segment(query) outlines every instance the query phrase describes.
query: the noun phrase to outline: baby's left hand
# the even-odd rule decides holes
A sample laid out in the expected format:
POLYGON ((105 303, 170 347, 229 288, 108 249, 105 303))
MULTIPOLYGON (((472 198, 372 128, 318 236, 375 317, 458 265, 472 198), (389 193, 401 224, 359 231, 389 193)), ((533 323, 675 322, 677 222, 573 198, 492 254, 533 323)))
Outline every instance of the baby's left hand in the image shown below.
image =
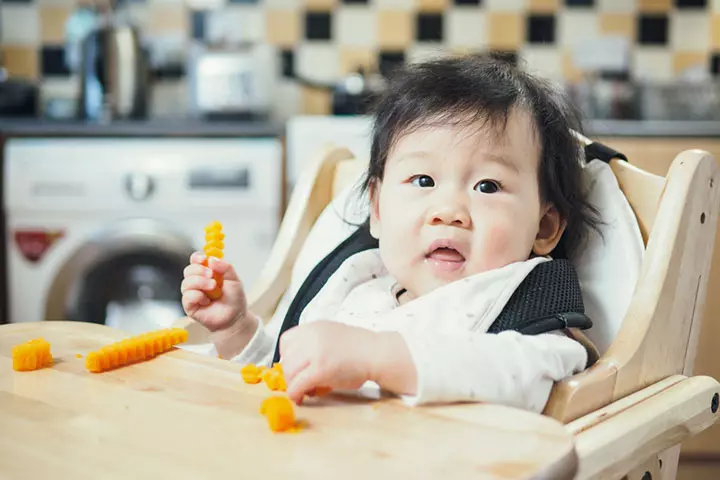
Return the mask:
POLYGON ((289 398, 300 405, 304 395, 319 387, 329 387, 335 389, 357 389, 367 381, 373 379, 374 371, 373 359, 377 358, 376 352, 379 334, 369 330, 330 321, 318 321, 290 329, 281 336, 280 343, 280 354, 289 398))

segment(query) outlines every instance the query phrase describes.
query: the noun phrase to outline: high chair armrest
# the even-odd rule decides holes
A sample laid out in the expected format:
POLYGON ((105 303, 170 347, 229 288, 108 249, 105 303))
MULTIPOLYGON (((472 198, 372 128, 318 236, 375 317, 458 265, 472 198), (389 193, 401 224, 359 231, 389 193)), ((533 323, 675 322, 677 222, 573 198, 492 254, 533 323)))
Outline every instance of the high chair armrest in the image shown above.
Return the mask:
POLYGON ((676 445, 711 426, 718 418, 718 396, 720 392, 720 383, 712 377, 704 376, 687 377, 674 375, 596 411, 567 424, 566 428, 573 433, 580 464, 577 479, 604 478, 620 478, 652 456, 676 445))

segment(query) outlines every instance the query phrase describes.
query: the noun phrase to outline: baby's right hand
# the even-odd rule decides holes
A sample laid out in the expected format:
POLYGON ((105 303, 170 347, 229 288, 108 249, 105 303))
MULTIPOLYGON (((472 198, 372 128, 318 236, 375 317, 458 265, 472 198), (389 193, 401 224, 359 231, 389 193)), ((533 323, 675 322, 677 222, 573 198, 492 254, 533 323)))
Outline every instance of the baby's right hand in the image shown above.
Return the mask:
POLYGON ((234 326, 240 326, 247 320, 247 301, 242 283, 231 265, 214 257, 209 258, 209 268, 202 265, 206 258, 204 252, 194 252, 190 258, 190 263, 184 270, 184 279, 181 284, 182 304, 186 314, 213 332, 227 329, 234 326), (222 290, 222 296, 213 302, 206 294, 215 288, 217 283, 213 278, 213 272, 223 275, 222 290))

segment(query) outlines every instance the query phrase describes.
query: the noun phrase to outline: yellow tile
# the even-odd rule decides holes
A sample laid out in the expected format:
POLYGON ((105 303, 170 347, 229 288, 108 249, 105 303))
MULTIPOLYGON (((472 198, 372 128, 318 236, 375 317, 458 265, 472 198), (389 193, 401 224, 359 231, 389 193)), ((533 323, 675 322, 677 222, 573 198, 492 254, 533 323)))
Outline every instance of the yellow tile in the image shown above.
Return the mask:
POLYGON ((577 82, 583 79, 583 72, 578 68, 576 66, 573 61, 571 52, 563 52, 563 77, 565 81, 572 82, 577 82))
POLYGON ((684 70, 688 68, 700 65, 705 67, 708 63, 708 59, 707 54, 700 52, 675 52, 673 58, 673 70, 675 74, 679 74, 684 70))
POLYGON ((672 8, 672 0, 638 0, 637 6, 637 10, 642 13, 663 13, 670 12, 672 8))
POLYGON ((419 11, 426 12, 441 12, 445 10, 448 6, 448 0, 416 0, 419 11))
POLYGON ((146 30, 150 33, 188 32, 188 22, 189 14, 182 5, 150 5, 146 30))
POLYGON ((8 70, 9 76, 33 80, 38 79, 39 69, 38 49, 34 47, 5 45, 1 47, 4 67, 8 70))
POLYGON ((557 11, 559 6, 559 0, 530 0, 529 5, 529 11, 535 13, 553 13, 557 11))
POLYGON ((635 32, 636 26, 635 17, 631 14, 627 14, 601 13, 599 17, 599 29, 601 34, 618 35, 631 39, 635 38, 635 32))
POLYGON ((509 49, 518 50, 523 42, 524 35, 523 26, 523 17, 518 13, 490 13, 489 18, 489 40, 488 44, 489 48, 498 50, 509 49))
POLYGON ((413 41, 413 32, 414 34, 411 12, 403 11, 394 11, 387 10, 383 11, 379 11, 377 16, 378 24, 378 46, 382 48, 392 48, 407 49, 413 41))
POLYGON ((39 9, 41 32, 41 41, 44 43, 64 43, 65 39, 65 24, 72 11, 72 7, 68 6, 54 5, 42 5, 39 9))
POLYGON ((363 68, 366 72, 371 71, 376 71, 377 67, 376 56, 375 52, 369 49, 346 47, 342 47, 339 52, 340 73, 343 75, 357 71, 358 68, 363 68))
POLYGON ((332 113, 331 100, 331 95, 329 91, 314 89, 306 87, 302 87, 302 114, 319 115, 327 115, 332 113))
POLYGON ((326 10, 331 8, 337 4, 337 0, 305 0, 305 5, 307 9, 314 10, 326 10))
POLYGON ((711 43, 710 47, 714 49, 720 48, 720 14, 713 14, 711 21, 711 43))
POLYGON ((299 12, 295 10, 268 10, 266 13, 266 39, 270 44, 283 47, 291 47, 300 40, 301 34, 301 25, 299 12))

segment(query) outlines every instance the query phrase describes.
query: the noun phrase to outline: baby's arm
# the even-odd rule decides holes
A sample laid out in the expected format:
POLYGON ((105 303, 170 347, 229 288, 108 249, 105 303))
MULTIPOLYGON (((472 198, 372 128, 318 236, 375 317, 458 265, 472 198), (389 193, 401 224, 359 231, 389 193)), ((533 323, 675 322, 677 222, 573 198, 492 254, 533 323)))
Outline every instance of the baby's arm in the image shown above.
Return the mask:
POLYGON ((376 375, 378 385, 388 390, 405 395, 405 400, 412 405, 466 401, 478 401, 502 404, 539 412, 544 408, 554 382, 583 370, 586 364, 587 352, 581 344, 559 332, 536 335, 524 335, 511 331, 494 334, 477 333, 458 330, 451 332, 422 332, 406 331, 395 336, 403 340, 405 348, 396 345, 378 365, 376 375))

